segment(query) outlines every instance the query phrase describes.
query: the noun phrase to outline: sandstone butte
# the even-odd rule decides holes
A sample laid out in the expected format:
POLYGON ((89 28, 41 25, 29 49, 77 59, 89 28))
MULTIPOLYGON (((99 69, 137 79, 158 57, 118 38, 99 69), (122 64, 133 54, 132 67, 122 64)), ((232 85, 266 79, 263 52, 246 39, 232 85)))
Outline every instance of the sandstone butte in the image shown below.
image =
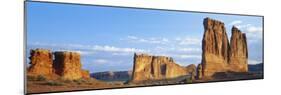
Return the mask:
POLYGON ((52 69, 53 65, 52 54, 50 50, 38 49, 34 50, 31 50, 30 53, 31 56, 29 57, 30 61, 30 67, 28 69, 28 73, 34 75, 40 75, 49 76, 53 74, 53 67, 52 69))
POLYGON ((197 67, 197 78, 208 77, 212 77, 215 73, 222 72, 246 72, 249 70, 247 69, 248 63, 247 64, 248 55, 246 37, 246 35, 239 30, 239 29, 234 26, 232 28, 232 34, 230 44, 229 43, 228 38, 224 24, 224 23, 217 20, 212 19, 208 18, 205 18, 203 22, 204 28, 204 34, 202 42, 202 62, 197 67))
POLYGON ((82 66, 80 56, 80 54, 75 52, 59 51, 61 52, 54 52, 54 58, 53 60, 53 56, 50 50, 42 49, 34 49, 36 50, 31 50, 30 62, 31 66, 28 69, 28 74, 31 75, 42 75, 46 77, 60 76, 61 77, 64 79, 73 80, 83 78, 90 78, 90 76, 89 71, 81 69, 82 66))
POLYGON ((136 82, 134 83, 150 80, 157 80, 164 79, 175 78, 181 76, 187 75, 193 72, 195 72, 196 67, 194 66, 183 67, 175 63, 173 59, 171 57, 159 56, 153 56, 146 54, 136 54, 135 52, 134 57, 134 65, 132 75, 131 82, 136 82))

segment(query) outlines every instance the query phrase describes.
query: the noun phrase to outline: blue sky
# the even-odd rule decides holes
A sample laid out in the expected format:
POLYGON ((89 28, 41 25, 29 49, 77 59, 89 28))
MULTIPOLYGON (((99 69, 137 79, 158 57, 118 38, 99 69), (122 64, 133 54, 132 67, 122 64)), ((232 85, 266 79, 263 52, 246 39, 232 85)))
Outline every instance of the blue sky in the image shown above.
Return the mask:
POLYGON ((201 62, 201 42, 203 35, 203 18, 208 17, 224 22, 229 37, 231 37, 231 27, 234 25, 241 29, 247 36, 249 52, 249 64, 256 64, 262 62, 262 17, 232 15, 214 14, 187 12, 171 11, 155 10, 107 7, 74 5, 64 4, 46 3, 34 2, 27 2, 26 12, 27 18, 27 56, 29 56, 29 50, 36 48, 45 48, 54 51, 74 51, 81 52, 83 68, 92 71, 90 72, 108 71, 131 70, 133 65, 133 55, 135 52, 140 53, 147 53, 153 55, 163 55, 173 57, 176 62, 182 66, 186 66, 190 64, 197 64, 201 62))

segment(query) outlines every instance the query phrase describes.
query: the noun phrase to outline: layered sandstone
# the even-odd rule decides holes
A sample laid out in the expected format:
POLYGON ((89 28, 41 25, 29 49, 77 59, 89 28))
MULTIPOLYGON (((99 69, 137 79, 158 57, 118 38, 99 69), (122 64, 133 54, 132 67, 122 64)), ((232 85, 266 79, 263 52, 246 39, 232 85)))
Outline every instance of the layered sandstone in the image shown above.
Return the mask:
POLYGON ((186 69, 189 74, 190 75, 194 78, 196 74, 196 66, 193 64, 189 64, 191 65, 186 66, 186 69))
POLYGON ((49 76, 54 73, 52 68, 53 63, 52 58, 52 54, 50 50, 42 49, 33 49, 35 50, 31 50, 30 53, 31 56, 29 57, 30 61, 30 67, 28 69, 28 74, 36 75, 40 75, 49 76))
POLYGON ((145 54, 135 54, 134 57, 134 65, 133 70, 132 77, 131 81, 136 82, 150 80, 155 80, 164 79, 175 78, 181 76, 186 75, 189 73, 187 69, 188 68, 182 67, 174 62, 174 61, 171 57, 159 56, 153 56, 145 54))
POLYGON ((82 71, 81 67, 82 67, 81 63, 80 54, 75 52, 69 52, 63 51, 65 52, 54 52, 54 54, 55 58, 53 68, 54 66, 55 72, 55 73, 61 76, 62 78, 71 80, 78 79, 82 78, 82 71))
POLYGON ((229 45, 229 43, 225 28, 224 23, 213 19, 207 18, 205 18, 203 23, 204 27, 204 34, 202 42, 202 63, 197 68, 197 76, 198 78, 205 77, 210 77, 219 72, 246 72, 248 71, 247 67, 248 53, 247 46, 246 35, 239 30, 238 28, 234 27, 232 29, 232 35, 231 40, 229 45), (203 70, 201 71, 198 70, 203 70))
POLYGON ((239 29, 234 26, 232 28, 232 33, 230 45, 231 49, 230 47, 230 56, 229 54, 230 60, 229 65, 231 66, 230 70, 235 72, 239 71, 237 72, 247 72, 248 70, 248 60, 247 62, 248 56, 247 41, 246 34, 241 32, 239 29))
POLYGON ((204 25, 204 34, 202 42, 202 71, 203 76, 211 76, 215 73, 218 72, 222 72, 226 71, 226 66, 228 62, 229 48, 230 48, 228 39, 225 27, 224 28, 224 23, 223 23, 219 21, 208 18, 205 18, 203 23, 204 25))
POLYGON ((42 75, 48 78, 56 79, 57 77, 61 77, 64 79, 73 80, 83 78, 90 78, 90 74, 88 70, 84 70, 80 67, 82 67, 80 56, 80 54, 75 52, 70 52, 64 51, 56 52, 52 53, 50 50, 42 49, 34 49, 36 50, 31 50, 29 60, 30 58, 30 64, 31 64, 28 69, 28 74, 37 76, 38 75, 42 75), (54 58, 53 56, 54 53, 54 58))

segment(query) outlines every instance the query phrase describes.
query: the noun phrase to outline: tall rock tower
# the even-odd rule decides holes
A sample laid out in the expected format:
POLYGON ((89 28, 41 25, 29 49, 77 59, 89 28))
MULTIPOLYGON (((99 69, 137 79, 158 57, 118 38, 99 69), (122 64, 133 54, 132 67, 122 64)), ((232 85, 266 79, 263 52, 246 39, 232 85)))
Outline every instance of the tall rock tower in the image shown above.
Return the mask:
POLYGON ((238 72, 247 72, 248 70, 248 54, 247 41, 246 34, 241 32, 239 29, 234 26, 232 28, 232 33, 230 45, 231 49, 230 47, 230 53, 229 58, 230 56, 230 61, 229 63, 231 71, 238 72))
POLYGON ((215 73, 222 72, 247 72, 248 70, 248 55, 246 34, 242 33, 239 29, 233 26, 232 29, 232 34, 230 44, 229 43, 228 38, 224 24, 224 23, 213 19, 207 18, 205 18, 203 23, 204 27, 204 34, 202 42, 202 59, 200 67, 197 72, 197 77, 201 78, 204 77, 212 77, 215 73))
POLYGON ((228 62, 229 56, 229 50, 230 50, 228 38, 225 27, 224 28, 224 23, 223 23, 219 21, 208 18, 205 18, 203 23, 204 27, 204 34, 202 42, 202 53, 203 51, 202 58, 202 71, 203 76, 211 76, 216 72, 224 72, 225 70, 225 68, 228 62))

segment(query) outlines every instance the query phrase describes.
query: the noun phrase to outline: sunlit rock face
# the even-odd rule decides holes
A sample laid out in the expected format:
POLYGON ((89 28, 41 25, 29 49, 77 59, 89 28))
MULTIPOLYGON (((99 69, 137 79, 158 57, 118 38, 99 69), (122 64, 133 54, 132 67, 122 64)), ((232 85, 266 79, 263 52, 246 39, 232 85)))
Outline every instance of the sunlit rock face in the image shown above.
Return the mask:
POLYGON ((54 66, 53 64, 56 74, 57 74, 61 76, 63 77, 61 78, 73 80, 74 79, 78 79, 82 78, 82 72, 83 74, 81 67, 82 66, 81 63, 80 54, 78 53, 73 52, 69 52, 63 51, 65 52, 54 52, 55 57, 54 64, 54 66))
POLYGON ((35 49, 30 51, 30 58, 29 56, 30 62, 30 67, 28 69, 28 74, 36 75, 40 75, 49 76, 54 73, 53 72, 52 65, 53 65, 52 54, 50 50, 42 49, 35 49))
POLYGON ((201 71, 197 71, 198 75, 197 77, 199 78, 204 77, 210 77, 214 75, 215 73, 220 72, 246 72, 248 71, 247 67, 248 53, 247 46, 246 35, 243 33, 237 28, 233 26, 232 30, 232 34, 230 43, 229 44, 228 38, 224 24, 224 23, 217 20, 212 19, 208 18, 205 18, 203 22, 204 28, 204 34, 202 42, 202 61, 201 65, 196 68, 201 71))
POLYGON ((239 29, 233 26, 232 29, 232 33, 230 45, 231 49, 230 47, 230 56, 229 54, 230 60, 229 64, 230 66, 230 70, 236 72, 247 72, 248 70, 248 54, 247 41, 246 34, 241 32, 239 29))
POLYGON ((226 66, 228 62, 229 56, 229 52, 230 48, 228 39, 225 27, 224 28, 224 23, 219 21, 208 18, 205 18, 203 22, 204 26, 204 34, 202 42, 202 53, 203 51, 202 58, 202 71, 203 76, 211 76, 215 73, 218 72, 222 72, 226 71, 226 66))
POLYGON ((131 82, 136 82, 150 80, 155 80, 164 79, 175 78, 181 76, 186 75, 190 73, 189 71, 194 71, 189 69, 192 67, 186 68, 181 66, 175 63, 173 59, 171 57, 159 56, 153 56, 146 54, 135 54, 134 57, 134 64, 132 76, 131 82))
POLYGON ((84 70, 80 67, 82 67, 81 61, 80 54, 76 52, 72 52, 62 51, 52 53, 50 50, 44 49, 32 49, 30 53, 30 58, 29 56, 31 66, 28 69, 28 74, 37 76, 38 75, 42 75, 47 78, 51 78, 53 79, 58 78, 60 77, 64 79, 73 80, 83 78, 90 78, 90 74, 88 70, 84 70))

